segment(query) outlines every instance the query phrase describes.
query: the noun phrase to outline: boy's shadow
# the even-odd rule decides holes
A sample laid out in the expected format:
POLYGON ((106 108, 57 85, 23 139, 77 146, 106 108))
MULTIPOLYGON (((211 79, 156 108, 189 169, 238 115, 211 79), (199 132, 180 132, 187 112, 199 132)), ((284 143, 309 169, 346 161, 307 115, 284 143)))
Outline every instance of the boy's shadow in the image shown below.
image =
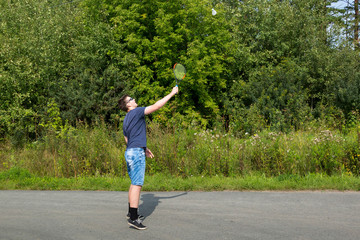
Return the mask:
POLYGON ((185 192, 177 195, 166 197, 158 197, 154 195, 156 194, 150 193, 146 193, 141 195, 141 198, 142 202, 140 206, 139 207, 141 215, 144 215, 144 219, 151 215, 159 204, 161 199, 169 199, 179 197, 187 194, 187 192, 185 192))

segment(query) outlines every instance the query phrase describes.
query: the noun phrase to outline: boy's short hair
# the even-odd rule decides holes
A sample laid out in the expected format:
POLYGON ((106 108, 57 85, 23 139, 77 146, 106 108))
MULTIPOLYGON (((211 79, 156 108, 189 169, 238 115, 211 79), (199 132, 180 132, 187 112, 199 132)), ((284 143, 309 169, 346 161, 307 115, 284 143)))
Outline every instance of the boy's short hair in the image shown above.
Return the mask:
POLYGON ((128 111, 127 102, 125 101, 127 97, 130 97, 127 95, 125 95, 121 97, 118 102, 118 105, 120 109, 126 112, 128 111))

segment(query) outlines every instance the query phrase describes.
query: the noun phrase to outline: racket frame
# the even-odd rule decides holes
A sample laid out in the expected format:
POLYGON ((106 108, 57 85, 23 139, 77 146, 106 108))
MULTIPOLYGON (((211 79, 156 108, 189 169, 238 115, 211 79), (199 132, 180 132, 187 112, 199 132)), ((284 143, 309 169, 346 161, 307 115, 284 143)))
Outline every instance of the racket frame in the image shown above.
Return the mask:
POLYGON ((174 76, 176 81, 176 87, 178 87, 178 85, 180 82, 180 81, 184 79, 186 75, 186 70, 185 66, 180 63, 175 63, 173 67, 174 76), (184 74, 182 78, 180 79, 177 78, 175 73, 175 69, 177 65, 181 65, 184 69, 184 74))

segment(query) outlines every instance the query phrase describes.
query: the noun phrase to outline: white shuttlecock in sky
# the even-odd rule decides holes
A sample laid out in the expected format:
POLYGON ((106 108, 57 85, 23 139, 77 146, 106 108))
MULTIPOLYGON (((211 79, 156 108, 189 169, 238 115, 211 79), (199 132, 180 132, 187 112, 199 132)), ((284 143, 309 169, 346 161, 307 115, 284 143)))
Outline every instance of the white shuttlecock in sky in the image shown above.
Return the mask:
POLYGON ((212 7, 212 14, 213 16, 217 14, 217 13, 212 7))

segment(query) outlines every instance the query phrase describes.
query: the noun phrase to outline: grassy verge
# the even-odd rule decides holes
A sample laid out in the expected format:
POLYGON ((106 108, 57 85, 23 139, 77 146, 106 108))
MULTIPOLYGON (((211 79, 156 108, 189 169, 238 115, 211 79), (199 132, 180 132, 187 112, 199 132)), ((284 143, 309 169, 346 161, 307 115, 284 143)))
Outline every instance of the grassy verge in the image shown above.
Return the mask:
MULTIPOLYGON (((164 129, 155 124, 149 124, 148 146, 155 155, 155 158, 148 158, 146 162, 147 175, 166 174, 183 177, 192 176, 247 176, 254 172, 260 172, 270 176, 294 175, 303 176, 309 173, 331 175, 347 175, 360 176, 360 128, 350 128, 345 131, 312 128, 288 133, 274 132, 266 129, 254 135, 245 135, 241 138, 232 135, 221 131, 186 129, 182 130, 164 129)), ((112 130, 103 124, 92 128, 85 126, 70 129, 64 132, 49 132, 37 140, 28 142, 22 146, 15 147, 9 139, 0 143, 0 172, 8 170, 14 167, 25 169, 36 176, 66 178, 77 178, 81 176, 127 176, 127 171, 124 153, 126 148, 122 131, 112 130)))
MULTIPOLYGON (((155 174, 157 175, 147 176, 145 182, 143 189, 145 191, 223 191, 227 190, 234 191, 261 191, 272 190, 289 191, 293 190, 297 191, 304 190, 328 190, 351 191, 360 191, 360 178, 346 175, 330 176, 319 174, 311 174, 301 177, 294 175, 283 175, 275 177, 266 177, 263 175, 253 175, 234 177, 225 177, 221 176, 207 177, 190 177, 184 178, 161 174, 155 174)), ((127 191, 130 183, 129 179, 125 177, 104 176, 94 177, 61 178, 51 177, 39 177, 31 175, 27 170, 19 169, 11 169, 0 173, 0 190, 94 190, 117 191, 127 191)))

